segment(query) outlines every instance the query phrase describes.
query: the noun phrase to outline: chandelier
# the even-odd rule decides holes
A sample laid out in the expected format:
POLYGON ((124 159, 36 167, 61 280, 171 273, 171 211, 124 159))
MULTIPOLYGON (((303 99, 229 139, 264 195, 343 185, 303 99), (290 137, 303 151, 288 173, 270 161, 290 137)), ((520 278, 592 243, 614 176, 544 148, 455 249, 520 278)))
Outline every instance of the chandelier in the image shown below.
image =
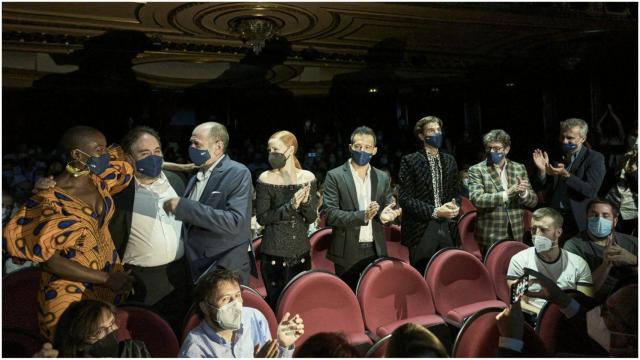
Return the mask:
POLYGON ((265 46, 265 42, 275 36, 279 29, 275 22, 271 19, 264 17, 250 17, 242 17, 231 20, 230 26, 231 32, 239 35, 244 44, 248 44, 253 50, 255 54, 259 54, 265 46))

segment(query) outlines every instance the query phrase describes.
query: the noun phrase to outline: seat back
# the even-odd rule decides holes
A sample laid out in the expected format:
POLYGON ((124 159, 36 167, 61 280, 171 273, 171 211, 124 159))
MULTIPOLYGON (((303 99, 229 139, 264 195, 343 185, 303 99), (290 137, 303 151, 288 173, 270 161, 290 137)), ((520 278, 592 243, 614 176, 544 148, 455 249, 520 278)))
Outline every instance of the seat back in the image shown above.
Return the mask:
POLYGON ((485 256, 484 263, 493 283, 496 294, 499 299, 508 304, 510 300, 510 290, 507 284, 507 279, 506 277, 511 257, 519 252, 528 248, 528 245, 518 241, 506 240, 502 240, 492 245, 485 256))
POLYGON ((250 307, 256 309, 262 313, 267 320, 271 334, 275 336, 277 330, 278 322, 273 311, 266 301, 262 297, 256 290, 246 286, 241 285, 241 290, 243 301, 243 306, 250 307))
POLYGON ((330 228, 322 228, 313 233, 309 238, 311 250, 311 269, 322 269, 330 272, 335 273, 334 263, 325 257, 331 243, 331 235, 334 229, 330 228))
POLYGON ((39 351, 44 343, 44 340, 39 333, 34 333, 30 331, 15 328, 11 329, 7 328, 3 328, 2 333, 2 358, 14 358, 18 357, 23 358, 29 358, 39 351))
POLYGON ((384 227, 385 242, 388 256, 404 261, 409 263, 409 252, 407 247, 401 244, 401 230, 400 226, 394 224, 394 225, 384 227))
MULTIPOLYGON (((462 357, 466 358, 483 357, 497 357, 499 338, 497 323, 495 317, 504 309, 496 308, 487 308, 477 312, 467 320, 460 330, 453 346, 452 357, 462 357)), ((523 338, 524 344, 522 355, 529 357, 544 357, 548 354, 540 339, 530 325, 525 323, 524 334, 523 338)))
POLYGON ((460 209, 461 215, 474 211, 478 211, 474 204, 466 197, 462 196, 460 198, 461 205, 460 203, 460 209))
POLYGON ((425 278, 433 296, 434 305, 438 313, 443 315, 455 308, 478 302, 496 299, 494 288, 488 273, 483 264, 474 255, 459 249, 450 248, 441 250, 432 257, 425 271, 425 278))
POLYGON ((278 300, 277 311, 277 316, 280 320, 286 312, 293 314, 299 314, 305 324, 305 332, 296 343, 301 344, 312 335, 322 332, 331 332, 338 331, 342 332, 351 344, 356 345, 372 342, 365 334, 365 328, 361 310, 355 295, 346 283, 334 275, 323 271, 311 270, 299 274, 291 280, 284 289, 278 300))
POLYGON ((266 297, 266 288, 263 281, 261 271, 261 253, 260 251, 261 247, 262 237, 258 237, 252 241, 252 249, 255 255, 256 260, 257 278, 250 274, 249 281, 249 286, 257 291, 262 297, 266 297))
MULTIPOLYGON (((580 329, 567 320, 566 316, 561 312, 559 307, 551 302, 547 302, 541 309, 536 319, 536 324, 535 328, 536 332, 540 337, 547 351, 552 354, 560 353, 597 354, 600 350, 591 348, 592 344, 586 341, 588 334, 585 328, 580 329)), ((569 295, 576 300, 583 306, 589 307, 595 305, 595 301, 580 292, 576 290, 565 290, 569 295)))
MULTIPOLYGON (((272 337, 276 334, 278 323, 273 311, 262 297, 256 290, 244 285, 240 285, 241 289, 241 294, 243 301, 243 306, 256 309, 262 313, 267 320, 272 337)), ((186 316, 185 319, 180 342, 182 343, 187 336, 193 329, 199 325, 202 319, 196 309, 197 304, 193 304, 186 316)))
POLYGON ((392 334, 389 334, 384 337, 378 340, 367 352, 365 356, 367 358, 384 358, 388 344, 391 338, 392 334))
POLYGON ((458 235, 459 241, 459 247, 463 250, 470 253, 480 260, 482 260, 482 255, 475 236, 475 228, 477 213, 477 211, 470 211, 462 216, 459 220, 457 224, 458 235))
POLYGON ((40 332, 38 321, 38 313, 39 309, 38 300, 38 296, 40 288, 40 282, 43 275, 40 267, 30 267, 11 273, 2 279, 2 320, 3 330, 15 330, 19 332, 29 334, 26 336, 39 336, 40 332))
POLYGON ((435 309, 429 288, 423 277, 410 264, 394 259, 379 259, 367 267, 359 280, 356 293, 362 312, 367 330, 373 333, 381 326, 412 317, 423 315, 435 315, 435 309))
POLYGON ((126 305, 117 308, 118 340, 132 339, 144 342, 152 357, 174 357, 178 356, 179 346, 176 336, 170 326, 161 316, 146 308, 137 306, 126 305))

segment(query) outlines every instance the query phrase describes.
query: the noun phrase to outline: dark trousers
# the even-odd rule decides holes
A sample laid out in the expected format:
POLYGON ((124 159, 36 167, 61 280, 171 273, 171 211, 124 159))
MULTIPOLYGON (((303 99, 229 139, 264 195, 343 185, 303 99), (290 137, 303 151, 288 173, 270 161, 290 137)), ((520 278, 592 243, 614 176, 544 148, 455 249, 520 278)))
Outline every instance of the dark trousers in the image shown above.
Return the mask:
POLYGON ((310 254, 307 253, 299 257, 290 258, 261 254, 261 269, 260 269, 267 293, 266 301, 275 311, 278 299, 282 291, 289 281, 298 274, 311 268, 310 254))
POLYGON ((351 289, 355 291, 362 272, 369 264, 377 258, 375 251, 373 242, 369 242, 365 243, 360 243, 358 247, 358 254, 355 255, 353 264, 349 265, 343 264, 344 265, 334 264, 335 270, 335 274, 348 284, 351 289))
POLYGON ((425 230, 425 232, 419 242, 409 247, 410 263, 420 274, 423 274, 432 256, 441 249, 446 248, 453 247, 453 243, 448 226, 448 221, 432 220, 425 230))
POLYGON ((183 321, 191 303, 191 298, 190 294, 191 290, 190 278, 187 271, 185 257, 168 264, 154 267, 142 267, 129 264, 124 264, 125 270, 131 270, 131 274, 135 277, 135 281, 133 289, 133 293, 129 296, 128 301, 141 303, 150 307, 168 321, 177 336, 181 336, 183 321))

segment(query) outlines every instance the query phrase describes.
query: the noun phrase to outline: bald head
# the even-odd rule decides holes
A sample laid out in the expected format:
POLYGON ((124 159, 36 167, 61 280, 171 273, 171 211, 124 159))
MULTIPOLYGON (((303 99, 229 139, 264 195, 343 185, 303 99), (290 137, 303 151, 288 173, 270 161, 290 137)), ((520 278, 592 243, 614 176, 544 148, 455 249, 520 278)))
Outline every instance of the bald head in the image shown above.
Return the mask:
POLYGON ((194 129, 193 134, 196 134, 197 131, 199 135, 208 138, 209 142, 222 141, 223 143, 225 151, 229 142, 229 136, 227 130, 225 126, 219 123, 215 122, 206 122, 199 125, 194 129))
POLYGON ((83 161, 88 156, 98 156, 104 153, 106 149, 106 139, 100 131, 94 128, 86 126, 76 126, 66 130, 61 139, 61 144, 65 151, 65 153, 73 159, 83 161))

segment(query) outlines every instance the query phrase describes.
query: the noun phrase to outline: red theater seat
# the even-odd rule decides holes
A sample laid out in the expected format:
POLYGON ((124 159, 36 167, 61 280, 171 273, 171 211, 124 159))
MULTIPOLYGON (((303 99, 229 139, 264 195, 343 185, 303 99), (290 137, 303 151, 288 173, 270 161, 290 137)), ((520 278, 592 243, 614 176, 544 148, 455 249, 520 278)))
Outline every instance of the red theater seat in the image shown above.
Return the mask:
POLYGON ((137 306, 126 305, 117 308, 118 340, 132 339, 139 340, 144 342, 152 357, 174 358, 178 355, 179 345, 175 335, 169 324, 159 315, 146 308, 137 306))
POLYGON ((396 258, 409 263, 409 252, 407 247, 401 244, 401 230, 400 226, 396 225, 384 226, 385 241, 387 252, 389 257, 396 258))
POLYGON ((309 239, 311 248, 311 269, 320 269, 335 273, 334 263, 325 257, 331 243, 331 235, 334 229, 330 228, 321 228, 312 234, 309 239))
POLYGON ((511 257, 523 250, 527 249, 529 246, 519 241, 503 240, 492 245, 485 256, 484 263, 493 283, 498 299, 506 303, 510 302, 510 291, 507 285, 507 280, 506 276, 511 257))
POLYGON ((459 243, 459 248, 473 255, 480 260, 482 260, 482 255, 475 237, 475 225, 476 221, 477 211, 470 211, 462 216, 458 221, 457 227, 458 231, 460 245, 459 243))

